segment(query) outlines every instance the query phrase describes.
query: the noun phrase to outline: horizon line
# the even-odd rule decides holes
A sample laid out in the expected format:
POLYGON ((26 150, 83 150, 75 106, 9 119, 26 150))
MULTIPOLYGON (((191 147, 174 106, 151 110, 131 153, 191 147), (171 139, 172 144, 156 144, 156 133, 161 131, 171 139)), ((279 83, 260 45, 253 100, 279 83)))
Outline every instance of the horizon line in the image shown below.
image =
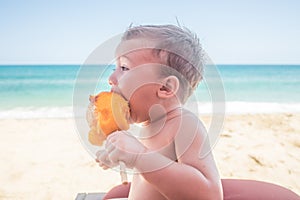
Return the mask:
MULTIPOLYGON (((0 63, 0 66, 8 65, 81 65, 86 65, 83 63, 63 63, 65 62, 58 63, 54 63, 48 62, 50 63, 0 63)), ((271 63, 212 63, 215 65, 300 65, 300 63, 273 63, 269 62, 271 63)), ((113 63, 97 63, 94 65, 110 65, 113 63)), ((90 65, 92 65, 91 63, 90 65)))

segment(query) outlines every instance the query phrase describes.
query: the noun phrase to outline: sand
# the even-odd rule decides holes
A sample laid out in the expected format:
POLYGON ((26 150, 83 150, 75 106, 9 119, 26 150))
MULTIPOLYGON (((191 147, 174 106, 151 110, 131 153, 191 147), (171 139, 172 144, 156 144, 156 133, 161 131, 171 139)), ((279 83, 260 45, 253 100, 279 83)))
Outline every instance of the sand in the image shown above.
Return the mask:
MULTIPOLYGON (((76 132, 73 119, 52 119, 12 119, 0 120, 0 199, 74 199, 79 192, 105 192, 115 185, 120 183, 119 173, 112 170, 103 171, 83 147, 76 132)), ((261 180, 278 184, 288 188, 300 195, 300 114, 282 114, 275 114, 231 115, 226 117, 223 130, 213 150, 218 167, 222 178, 237 178, 261 180)), ((209 124, 209 118, 203 117, 205 124, 209 124)))

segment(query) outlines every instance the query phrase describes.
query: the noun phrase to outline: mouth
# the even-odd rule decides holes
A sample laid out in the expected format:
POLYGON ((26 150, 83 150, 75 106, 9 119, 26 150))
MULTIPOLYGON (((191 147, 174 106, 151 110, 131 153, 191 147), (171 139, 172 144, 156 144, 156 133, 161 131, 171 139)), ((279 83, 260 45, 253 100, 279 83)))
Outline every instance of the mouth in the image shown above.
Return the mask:
POLYGON ((125 100, 129 102, 129 101, 123 94, 120 89, 116 88, 111 88, 111 92, 118 94, 124 98, 125 100))

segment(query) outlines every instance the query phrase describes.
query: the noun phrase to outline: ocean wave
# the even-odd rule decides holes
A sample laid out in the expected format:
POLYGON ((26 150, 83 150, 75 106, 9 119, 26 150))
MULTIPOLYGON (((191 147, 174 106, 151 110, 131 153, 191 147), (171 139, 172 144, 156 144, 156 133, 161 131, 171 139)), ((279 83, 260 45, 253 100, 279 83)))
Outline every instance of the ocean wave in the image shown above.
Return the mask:
MULTIPOLYGON (((210 102, 198 102, 198 115, 212 115, 210 114, 221 112, 221 115, 225 110, 225 115, 229 114, 261 114, 284 113, 300 113, 300 103, 282 103, 260 102, 231 102, 219 103, 219 105, 215 104, 218 109, 213 111, 213 104, 210 102)), ((71 106, 67 106, 65 107, 18 107, 11 109, 4 110, 0 110, 0 119, 27 119, 50 118, 74 118, 74 108, 71 106)), ((85 117, 86 106, 83 108, 76 108, 76 117, 85 117)), ((196 112, 194 108, 195 104, 191 104, 186 108, 193 109, 194 112, 196 112)))
POLYGON ((41 108, 33 107, 17 107, 12 109, 6 110, 0 110, 0 119, 29 119, 48 118, 72 118, 73 116, 73 109, 70 105, 70 107, 39 107, 41 108))
MULTIPOLYGON (((288 113, 300 113, 300 102, 298 103, 287 103, 267 102, 227 102, 223 103, 219 103, 217 106, 218 103, 214 103, 216 104, 218 109, 213 113, 218 113, 218 110, 221 111, 225 111, 225 114, 257 114, 288 113)), ((213 105, 212 103, 207 103, 200 102, 198 105, 199 113, 202 114, 212 114, 213 112, 213 105)))

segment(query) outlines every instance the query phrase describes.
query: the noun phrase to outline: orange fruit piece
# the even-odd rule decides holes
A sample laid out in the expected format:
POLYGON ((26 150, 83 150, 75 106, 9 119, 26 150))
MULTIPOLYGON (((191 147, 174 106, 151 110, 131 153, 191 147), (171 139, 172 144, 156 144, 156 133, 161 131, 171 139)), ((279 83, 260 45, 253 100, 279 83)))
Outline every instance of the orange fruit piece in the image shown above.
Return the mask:
POLYGON ((129 110, 128 102, 120 95, 116 93, 110 92, 102 92, 95 96, 96 97, 90 96, 90 100, 94 105, 94 115, 96 119, 95 127, 92 126, 89 135, 89 140, 92 144, 101 146, 103 142, 106 137, 113 132, 119 130, 128 130, 129 128, 128 119, 130 115, 129 110))

